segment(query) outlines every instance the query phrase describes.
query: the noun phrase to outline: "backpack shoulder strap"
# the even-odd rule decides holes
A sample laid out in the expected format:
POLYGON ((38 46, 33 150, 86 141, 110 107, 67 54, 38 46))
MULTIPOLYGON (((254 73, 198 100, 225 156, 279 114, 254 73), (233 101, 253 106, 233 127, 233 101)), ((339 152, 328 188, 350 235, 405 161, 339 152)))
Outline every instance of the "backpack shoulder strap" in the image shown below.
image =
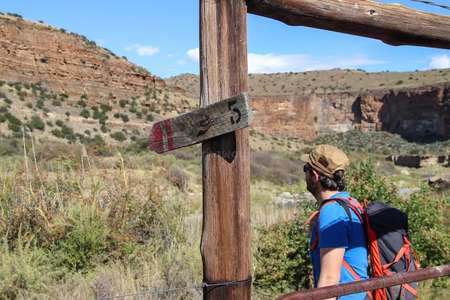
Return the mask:
POLYGON ((322 203, 320 208, 321 208, 325 205, 329 203, 336 202, 344 209, 350 221, 351 221, 351 214, 348 202, 344 199, 340 198, 332 198, 327 200, 322 203))

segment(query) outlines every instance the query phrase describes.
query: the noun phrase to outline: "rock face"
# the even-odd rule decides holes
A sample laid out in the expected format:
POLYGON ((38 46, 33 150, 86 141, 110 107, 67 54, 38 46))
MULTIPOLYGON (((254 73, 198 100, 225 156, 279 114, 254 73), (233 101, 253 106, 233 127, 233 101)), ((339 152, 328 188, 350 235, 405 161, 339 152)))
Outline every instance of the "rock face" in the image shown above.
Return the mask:
POLYGON ((35 23, 13 17, 0 15, 0 80, 30 83, 40 82, 48 88, 57 92, 73 95, 80 95, 84 93, 95 98, 112 94, 114 98, 124 95, 129 96, 143 94, 146 88, 163 87, 166 83, 162 80, 122 58, 116 56, 106 49, 98 47, 91 41, 80 35, 66 33, 63 29, 59 30, 47 25, 35 23))
POLYGON ((318 135, 331 132, 344 132, 352 129, 355 122, 355 115, 352 111, 352 104, 356 101, 357 96, 347 93, 335 94, 300 96, 252 96, 251 103, 255 117, 253 125, 254 129, 273 134, 277 134, 289 136, 302 137, 309 140, 314 139, 318 135))
POLYGON ((381 130, 398 134, 411 141, 422 141, 426 142, 450 139, 450 83, 416 88, 382 91, 370 91, 363 94, 349 93, 312 94, 308 96, 252 96, 252 106, 255 112, 254 128, 268 133, 300 137, 310 140, 324 133, 343 132, 356 128, 364 131, 381 130))
POLYGON ((399 155, 397 156, 391 156, 387 157, 387 160, 392 161, 397 165, 402 166, 414 168, 418 168, 428 166, 440 165, 444 167, 450 167, 450 155, 446 156, 444 155, 440 156, 420 155, 399 155))
POLYGON ((385 93, 375 92, 368 95, 361 96, 356 102, 361 111, 360 122, 362 128, 367 129, 375 128, 381 130, 399 134, 408 140, 428 142, 438 140, 450 139, 450 83, 418 88, 384 92, 385 93))

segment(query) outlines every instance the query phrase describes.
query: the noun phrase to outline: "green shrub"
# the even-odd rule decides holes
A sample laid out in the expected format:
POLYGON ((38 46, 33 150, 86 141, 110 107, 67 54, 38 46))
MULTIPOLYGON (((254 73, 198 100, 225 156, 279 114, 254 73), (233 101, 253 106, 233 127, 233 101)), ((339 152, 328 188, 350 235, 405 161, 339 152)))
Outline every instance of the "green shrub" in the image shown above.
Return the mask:
POLYGON ((100 108, 103 112, 107 112, 112 110, 112 107, 108 104, 102 104, 104 103, 100 104, 100 108))
POLYGON ((71 218, 72 222, 70 231, 66 233, 65 237, 58 242, 55 253, 55 263, 72 271, 86 271, 94 266, 96 259, 100 259, 107 249, 107 225, 101 215, 97 214, 93 207, 85 206, 72 208, 72 214, 71 218))
POLYGON ((122 142, 126 140, 126 136, 122 132, 118 131, 119 132, 112 133, 110 136, 114 139, 120 142, 122 142))
POLYGON ((61 106, 62 104, 63 103, 59 100, 53 100, 52 103, 53 106, 61 106))
POLYGON ((121 114, 120 116, 123 122, 125 123, 129 122, 129 118, 127 114, 121 114))
POLYGON ((90 117, 90 113, 88 109, 85 108, 81 110, 80 115, 81 116, 87 119, 90 117))
POLYGON ((61 132, 64 138, 72 142, 76 140, 76 136, 72 128, 68 126, 64 125, 61 128, 61 132))
POLYGON ((309 237, 307 231, 304 227, 304 223, 309 215, 314 209, 311 203, 304 202, 299 205, 300 216, 294 220, 279 224, 272 225, 268 228, 258 228, 259 241, 254 255, 255 261, 255 279, 254 284, 256 288, 264 291, 264 293, 269 293, 273 296, 294 290, 312 288, 312 268, 309 253, 309 237))
POLYGON ((381 200, 392 204, 396 204, 400 201, 397 190, 394 184, 387 181, 387 179, 376 174, 372 161, 364 161, 350 167, 346 174, 347 182, 347 189, 351 192, 352 196, 361 201, 367 200, 369 202, 381 200))
POLYGON ((8 112, 4 114, 5 116, 8 121, 8 127, 11 131, 16 132, 20 132, 21 130, 21 128, 22 122, 13 115, 10 113, 8 112))
MULTIPOLYGON (((428 267, 446 264, 450 261, 450 232, 448 229, 448 213, 450 210, 450 195, 444 196, 432 192, 427 186, 423 185, 419 191, 411 195, 409 201, 402 201, 396 205, 408 214, 409 233, 412 240, 413 246, 417 252, 422 267, 428 267)), ((433 286, 437 286, 446 287, 448 283, 444 278, 433 281, 433 286)))
POLYGON ((77 106, 78 104, 79 106, 84 108, 85 107, 87 106, 86 102, 82 100, 80 100, 77 102, 77 106))
POLYGON ((30 126, 33 129, 44 130, 45 128, 45 124, 43 120, 37 115, 34 115, 31 117, 30 126))
POLYGON ((125 108, 128 103, 128 100, 122 99, 120 101, 119 99, 119 104, 121 108, 125 108))
POLYGON ((23 292, 28 291, 44 293, 49 283, 56 278, 55 272, 51 267, 51 262, 49 257, 45 250, 29 245, 20 245, 11 251, 5 241, 1 241, 0 245, 0 294, 2 299, 18 299, 23 298, 23 292))
POLYGON ((155 121, 155 116, 154 118, 152 114, 148 114, 145 118, 147 121, 152 122, 153 122, 154 119, 155 121))
POLYGON ((64 124, 65 123, 61 120, 56 120, 55 124, 60 127, 62 127, 64 124))
POLYGON ((40 109, 44 108, 45 104, 44 100, 40 99, 38 101, 37 99, 36 106, 39 110, 40 109))

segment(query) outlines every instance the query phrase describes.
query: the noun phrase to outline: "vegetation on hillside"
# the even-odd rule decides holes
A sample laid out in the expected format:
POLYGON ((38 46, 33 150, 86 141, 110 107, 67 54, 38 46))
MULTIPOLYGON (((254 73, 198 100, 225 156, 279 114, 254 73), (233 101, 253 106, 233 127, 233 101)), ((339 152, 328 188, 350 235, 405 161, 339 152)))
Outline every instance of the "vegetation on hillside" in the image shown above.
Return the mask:
MULTIPOLYGON (((87 153, 80 146, 63 143, 40 143, 36 140, 16 138, 1 138, 0 142, 2 159, 0 166, 0 178, 2 185, 0 192, 0 294, 9 299, 41 297, 66 298, 99 298, 158 290, 177 289, 165 295, 172 299, 189 299, 201 297, 200 290, 192 287, 201 283, 202 269, 199 248, 202 221, 200 146, 181 149, 167 155, 156 155, 145 150, 147 141, 138 139, 125 149, 87 147, 87 153)), ((301 163, 294 152, 253 152, 251 189, 254 258, 254 299, 265 299, 293 289, 310 286, 310 265, 303 222, 314 208, 314 203, 307 200, 301 163), (292 195, 298 205, 298 209, 278 199, 284 194, 292 195)), ((350 189, 357 197, 371 196, 375 199, 384 198, 409 213, 412 238, 424 266, 446 263, 449 258, 447 222, 444 217, 449 210, 449 194, 437 194, 425 187, 408 199, 398 197, 392 179, 380 175, 371 164, 363 162, 352 167, 350 189)), ((445 281, 434 281, 433 293, 441 291, 445 281)), ((145 294, 151 299, 158 299, 160 295, 145 294)), ((62 130, 64 121, 53 126, 62 130)))

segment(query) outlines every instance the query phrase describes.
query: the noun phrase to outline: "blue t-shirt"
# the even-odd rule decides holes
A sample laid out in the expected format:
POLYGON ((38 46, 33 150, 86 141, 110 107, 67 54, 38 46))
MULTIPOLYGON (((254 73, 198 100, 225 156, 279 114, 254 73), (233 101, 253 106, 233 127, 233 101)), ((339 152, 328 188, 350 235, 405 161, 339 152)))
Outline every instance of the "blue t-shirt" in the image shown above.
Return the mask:
MULTIPOLYGON (((361 280, 368 279, 368 261, 367 244, 363 225, 355 213, 350 208, 351 214, 351 223, 344 208, 338 202, 333 202, 323 206, 320 211, 318 222, 312 226, 311 243, 316 239, 317 228, 313 228, 318 225, 319 242, 316 248, 311 252, 311 256, 313 265, 314 281, 316 287, 320 274, 320 248, 345 248, 344 258, 353 269, 361 278, 361 280)), ((340 283, 346 283, 355 281, 352 275, 342 265, 341 270, 340 283)), ((338 297, 342 300, 359 300, 365 298, 366 292, 348 295, 338 297)), ((350 198, 349 192, 338 192, 330 198, 350 198)))

